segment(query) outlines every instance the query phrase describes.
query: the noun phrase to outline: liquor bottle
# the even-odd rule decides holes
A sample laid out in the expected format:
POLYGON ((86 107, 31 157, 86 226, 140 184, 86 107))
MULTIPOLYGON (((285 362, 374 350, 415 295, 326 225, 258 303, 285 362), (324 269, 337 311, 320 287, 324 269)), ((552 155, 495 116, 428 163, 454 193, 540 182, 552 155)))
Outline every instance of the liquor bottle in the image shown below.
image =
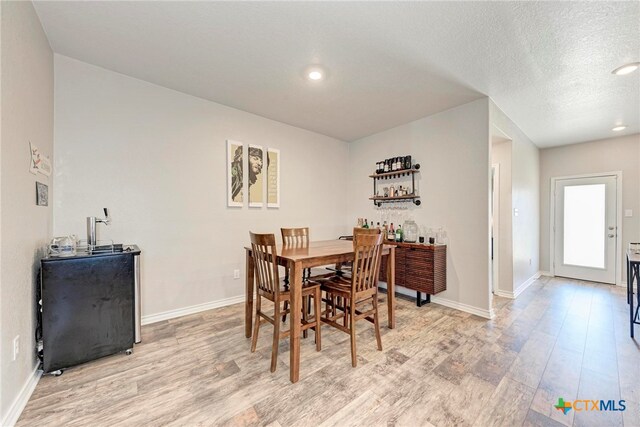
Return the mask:
POLYGON ((368 229, 369 227, 367 220, 368 219, 365 219, 362 228, 368 229))
POLYGON ((401 225, 398 225, 398 227, 395 232, 395 240, 398 242, 402 242, 403 238, 403 234, 402 232, 401 225))
POLYGON ((389 164, 388 160, 385 160, 384 165, 384 172, 389 172, 389 164))
POLYGON ((410 169, 412 168, 412 164, 411 157, 412 156, 409 155, 405 156, 405 169, 410 169))
POLYGON ((388 238, 388 228, 387 223, 388 222, 384 221, 382 226, 381 231, 383 234, 383 240, 387 240, 388 238))
POLYGON ((391 223, 388 232, 388 240, 391 241, 395 241, 395 232, 394 228, 393 223, 391 223))
POLYGON ((381 227, 380 222, 377 222, 376 227, 377 229, 381 229, 381 227))

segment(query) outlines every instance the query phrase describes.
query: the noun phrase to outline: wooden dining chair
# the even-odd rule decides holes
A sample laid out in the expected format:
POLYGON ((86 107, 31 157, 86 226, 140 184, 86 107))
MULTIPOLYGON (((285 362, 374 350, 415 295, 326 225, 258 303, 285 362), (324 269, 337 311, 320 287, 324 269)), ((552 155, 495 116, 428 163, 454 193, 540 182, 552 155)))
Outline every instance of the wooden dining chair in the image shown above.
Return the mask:
MULTIPOLYGON (((256 314, 252 339, 251 352, 255 352, 260 326, 263 320, 272 324, 274 328, 271 363, 271 372, 276 371, 279 340, 290 336, 290 329, 286 331, 280 331, 280 316, 291 311, 287 308, 281 310, 281 303, 288 304, 291 298, 290 291, 285 289, 279 278, 278 265, 276 261, 277 253, 274 234, 255 234, 250 232, 251 243, 257 289, 256 314), (261 302, 263 297, 274 303, 274 313, 272 318, 262 310, 261 302)), ((311 296, 314 300, 314 319, 309 319, 305 304, 303 304, 302 319, 302 330, 315 329, 316 350, 321 351, 321 295, 320 284, 313 282, 304 282, 302 290, 303 301, 308 301, 311 296)))
POLYGON ((326 309, 321 321, 351 335, 351 348, 352 366, 357 367, 356 348, 356 321, 365 319, 373 323, 377 342, 378 350, 382 351, 382 345, 379 326, 378 303, 378 281, 383 243, 383 237, 380 233, 366 232, 354 232, 354 247, 355 255, 351 277, 335 276, 329 279, 322 279, 318 281, 321 285, 321 289, 326 292, 326 309), (339 319, 343 320, 342 324, 338 323, 339 319), (371 309, 367 305, 371 303, 371 309), (366 303, 367 307, 363 308, 366 303))
MULTIPOLYGON (((350 236, 340 236, 340 240, 353 240, 355 234, 367 234, 372 235, 381 234, 382 230, 378 228, 372 228, 368 229, 359 227, 354 227, 354 235, 350 236)), ((352 262, 346 262, 344 263, 339 263, 335 265, 335 270, 331 268, 327 269, 331 271, 335 271, 337 275, 345 276, 346 277, 350 277, 352 268, 352 262)), ((383 239, 384 242, 384 236, 383 239)))
MULTIPOLYGON (((299 247, 304 247, 309 245, 309 227, 301 227, 299 228, 281 228, 281 233, 283 246, 296 248, 299 247)), ((324 272, 324 270, 319 270, 316 275, 312 276, 312 269, 308 268, 303 270, 303 283, 311 279, 317 279, 330 276, 330 274, 324 272)), ((289 282, 290 280, 288 267, 285 267, 285 275, 284 279, 285 285, 285 290, 288 290, 289 282)), ((285 312, 282 317, 282 321, 286 322, 286 311, 288 308, 288 302, 285 302, 284 308, 285 312)), ((304 304, 310 309, 312 307, 308 304, 304 304)), ((303 336, 306 337, 306 331, 303 336)))

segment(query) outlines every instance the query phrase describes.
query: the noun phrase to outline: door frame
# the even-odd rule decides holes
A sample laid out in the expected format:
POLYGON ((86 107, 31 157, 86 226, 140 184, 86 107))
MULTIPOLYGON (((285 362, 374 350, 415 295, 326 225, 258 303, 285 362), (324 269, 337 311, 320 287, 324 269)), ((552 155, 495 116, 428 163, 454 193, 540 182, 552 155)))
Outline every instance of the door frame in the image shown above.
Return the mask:
POLYGON ((496 163, 491 165, 492 177, 492 231, 493 243, 492 252, 493 250, 493 258, 491 264, 491 270, 492 274, 491 281, 491 292, 496 295, 500 293, 500 268, 499 270, 500 262, 499 250, 500 248, 499 240, 500 236, 500 181, 500 163, 496 163))
POLYGON ((615 286, 623 286, 621 262, 622 262, 623 222, 622 224, 622 188, 623 180, 622 171, 613 171, 611 172, 595 173, 553 177, 551 179, 550 187, 549 236, 550 254, 549 263, 551 276, 555 276, 555 217, 556 203, 555 190, 557 181, 571 179, 590 178, 616 176, 616 218, 617 224, 615 272, 615 286))

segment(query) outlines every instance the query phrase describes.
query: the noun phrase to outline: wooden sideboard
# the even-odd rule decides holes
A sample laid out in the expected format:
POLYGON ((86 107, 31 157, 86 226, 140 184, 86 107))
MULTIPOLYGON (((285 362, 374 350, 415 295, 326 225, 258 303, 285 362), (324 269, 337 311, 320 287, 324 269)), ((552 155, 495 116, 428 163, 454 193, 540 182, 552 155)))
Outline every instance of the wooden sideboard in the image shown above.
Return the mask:
MULTIPOLYGON (((421 306, 423 302, 430 302, 430 296, 446 290, 446 245, 430 245, 410 243, 399 243, 389 242, 397 245, 395 252, 395 285, 404 287, 413 290, 417 291, 417 305, 421 306), (426 300, 422 300, 421 292, 427 295, 426 300)), ((382 263, 380 277, 386 277, 386 263, 382 263)))

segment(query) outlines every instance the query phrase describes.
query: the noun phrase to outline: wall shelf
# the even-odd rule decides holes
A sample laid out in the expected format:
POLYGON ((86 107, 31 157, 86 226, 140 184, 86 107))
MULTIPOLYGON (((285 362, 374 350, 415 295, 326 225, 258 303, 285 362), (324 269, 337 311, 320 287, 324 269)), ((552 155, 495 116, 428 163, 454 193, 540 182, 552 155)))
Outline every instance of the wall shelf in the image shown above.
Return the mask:
POLYGON ((412 195, 408 195, 404 196, 398 196, 392 197, 376 196, 368 198, 373 201, 377 206, 381 206, 382 203, 387 203, 400 202, 411 201, 418 206, 421 205, 420 196, 412 195))
POLYGON ((407 169, 389 172, 380 173, 378 174, 373 174, 368 177, 380 180, 378 179, 385 179, 396 178, 401 177, 407 175, 412 175, 419 172, 419 165, 415 165, 417 166, 410 169, 407 169))
POLYGON ((368 199, 372 200, 375 206, 381 207, 383 203, 406 202, 412 202, 417 206, 421 205, 420 197, 416 194, 415 183, 415 174, 419 172, 420 165, 416 164, 410 169, 399 170, 390 172, 386 172, 370 175, 368 176, 373 179, 373 196, 368 199), (403 177, 410 178, 411 182, 410 194, 407 195, 387 197, 378 195, 378 181, 382 180, 398 178, 402 178, 403 177))

